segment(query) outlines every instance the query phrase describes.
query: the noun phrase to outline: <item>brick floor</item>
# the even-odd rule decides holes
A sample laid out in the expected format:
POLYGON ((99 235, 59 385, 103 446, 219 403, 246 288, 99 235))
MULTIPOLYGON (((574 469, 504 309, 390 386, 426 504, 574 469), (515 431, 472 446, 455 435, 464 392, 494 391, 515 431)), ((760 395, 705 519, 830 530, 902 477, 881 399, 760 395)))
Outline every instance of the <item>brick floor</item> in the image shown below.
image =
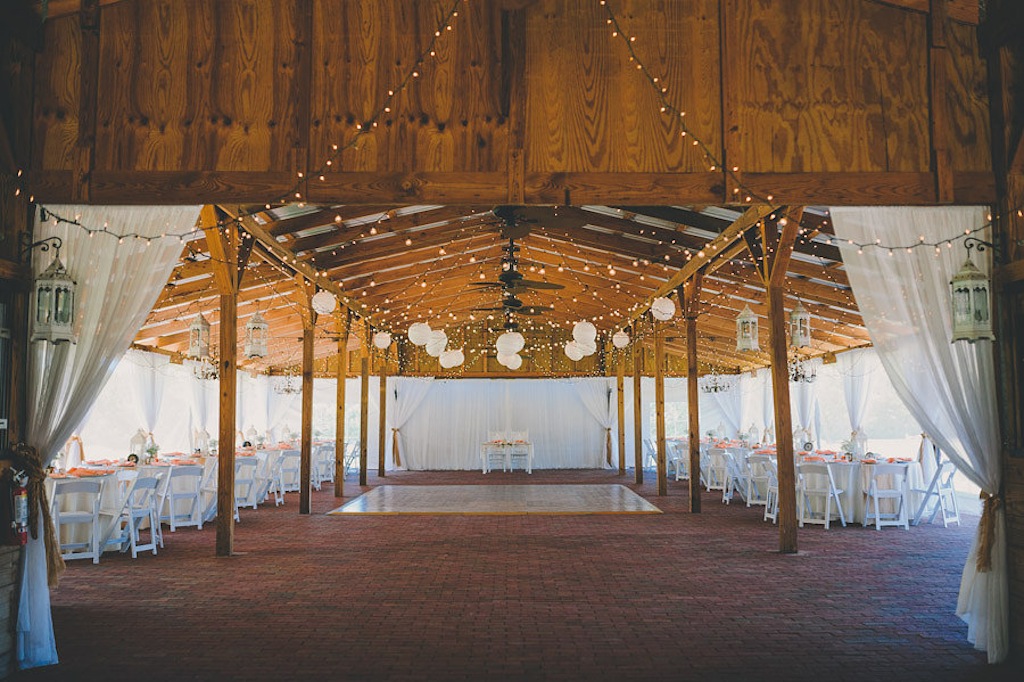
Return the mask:
POLYGON ((214 558, 214 529, 166 532, 167 547, 156 557, 105 556, 99 565, 73 561, 52 603, 61 665, 15 675, 17 680, 723 680, 1021 680, 1013 666, 990 666, 965 640, 966 628, 954 614, 960 575, 977 518, 967 517, 963 528, 863 529, 801 529, 799 556, 777 554, 777 528, 761 521, 759 511, 705 496, 702 515, 688 515, 685 483, 670 483, 669 497, 657 498, 651 482, 640 488, 608 471, 537 471, 533 475, 456 472, 397 472, 386 477, 389 484, 514 483, 627 483, 667 513, 648 516, 412 516, 328 517, 322 514, 339 505, 330 488, 313 495, 313 516, 299 517, 296 493, 279 509, 244 510, 236 531, 236 557, 214 558))

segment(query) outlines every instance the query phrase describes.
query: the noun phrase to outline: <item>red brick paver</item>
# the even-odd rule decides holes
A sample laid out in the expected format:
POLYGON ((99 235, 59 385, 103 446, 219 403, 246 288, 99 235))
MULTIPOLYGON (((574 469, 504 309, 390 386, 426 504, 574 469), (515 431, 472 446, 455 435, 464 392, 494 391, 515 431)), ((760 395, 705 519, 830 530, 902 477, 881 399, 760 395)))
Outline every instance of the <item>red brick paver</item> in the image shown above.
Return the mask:
POLYGON ((702 515, 689 515, 685 483, 671 483, 669 497, 657 498, 650 483, 640 489, 609 471, 538 471, 533 474, 400 472, 387 476, 388 484, 627 483, 667 513, 648 516, 323 516, 339 504, 329 487, 313 496, 314 515, 299 517, 294 493, 280 509, 243 510, 236 532, 237 557, 214 558, 214 529, 166 532, 167 547, 156 557, 105 556, 99 566, 74 561, 52 601, 61 665, 14 676, 21 680, 817 680, 993 680, 1022 678, 1010 665, 990 666, 966 641, 966 626, 953 614, 961 571, 977 519, 967 516, 964 528, 863 529, 801 529, 799 556, 777 554, 777 528, 760 521, 760 511, 705 495, 702 515))

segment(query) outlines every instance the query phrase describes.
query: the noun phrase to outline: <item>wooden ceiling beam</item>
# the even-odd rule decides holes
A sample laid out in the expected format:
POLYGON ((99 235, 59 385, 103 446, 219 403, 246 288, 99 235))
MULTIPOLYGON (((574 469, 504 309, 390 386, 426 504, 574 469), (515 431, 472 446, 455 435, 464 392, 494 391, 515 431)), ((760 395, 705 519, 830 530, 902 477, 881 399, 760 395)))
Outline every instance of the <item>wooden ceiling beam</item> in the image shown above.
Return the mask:
POLYGON ((410 238, 425 231, 424 227, 436 223, 454 223, 479 222, 490 219, 486 211, 479 207, 443 206, 429 210, 397 216, 390 216, 377 222, 355 226, 348 226, 344 224, 329 223, 335 229, 318 234, 295 238, 291 246, 297 255, 309 257, 310 252, 320 252, 333 249, 353 241, 358 245, 369 236, 381 236, 391 234, 410 238), (374 235, 368 234, 372 227, 374 235))

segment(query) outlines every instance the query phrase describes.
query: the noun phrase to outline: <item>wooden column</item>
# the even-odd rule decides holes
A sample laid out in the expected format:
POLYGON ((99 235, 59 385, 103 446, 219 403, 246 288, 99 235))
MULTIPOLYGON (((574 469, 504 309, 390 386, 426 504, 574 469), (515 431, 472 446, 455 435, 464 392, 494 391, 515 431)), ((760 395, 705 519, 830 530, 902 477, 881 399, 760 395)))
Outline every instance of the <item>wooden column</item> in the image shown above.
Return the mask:
POLYGON ((378 457, 378 476, 383 478, 386 474, 386 435, 387 376, 388 351, 384 350, 381 354, 379 381, 379 422, 378 445, 379 450, 378 457))
POLYGON ((697 316, 699 312, 700 289, 702 285, 703 271, 698 271, 694 277, 679 287, 678 291, 683 316, 685 320, 687 351, 688 430, 688 448, 690 476, 689 482, 690 508, 691 513, 700 513, 702 495, 700 479, 700 433, 699 410, 698 369, 697 340, 697 316))
POLYGON ((349 358, 347 347, 347 341, 350 328, 351 318, 347 308, 341 307, 338 314, 338 349, 336 379, 337 383, 336 392, 336 431, 335 454, 335 474, 334 497, 339 498, 344 497, 344 482, 345 468, 344 464, 345 448, 345 426, 346 380, 348 372, 349 358))
POLYGON ((368 406, 369 384, 369 369, 368 340, 364 332, 361 348, 360 366, 361 370, 360 383, 361 392, 360 401, 360 458, 359 481, 360 486, 367 486, 368 454, 368 406))
POLYGON ((300 280, 298 284, 300 291, 300 301, 304 303, 302 310, 303 328, 302 376, 301 393, 300 473, 300 485, 299 514, 310 514, 311 490, 313 388, 314 331, 315 315, 311 305, 312 287, 300 280))
POLYGON ((201 211, 200 218, 213 264, 214 282, 219 292, 220 313, 219 320, 219 414, 218 437, 217 530, 216 556, 230 556, 233 552, 235 500, 234 469, 237 384, 237 296, 252 246, 252 236, 241 237, 236 221, 230 220, 218 226, 219 213, 214 206, 205 206, 201 211))
POLYGON ((618 469, 619 475, 625 475, 626 471, 625 456, 625 416, 624 393, 625 353, 624 348, 617 351, 618 356, 616 382, 617 397, 618 437, 618 469))
POLYGON ((655 384, 656 428, 657 488, 659 497, 667 495, 667 466, 666 443, 664 370, 665 355, 662 324, 657 321, 652 320, 655 345, 654 353, 655 359, 655 384))
POLYGON ((639 325, 634 325, 633 362, 633 383, 634 387, 633 396, 634 446, 635 482, 639 485, 643 485, 643 462, 641 380, 641 372, 643 349, 637 337, 637 329, 639 325))

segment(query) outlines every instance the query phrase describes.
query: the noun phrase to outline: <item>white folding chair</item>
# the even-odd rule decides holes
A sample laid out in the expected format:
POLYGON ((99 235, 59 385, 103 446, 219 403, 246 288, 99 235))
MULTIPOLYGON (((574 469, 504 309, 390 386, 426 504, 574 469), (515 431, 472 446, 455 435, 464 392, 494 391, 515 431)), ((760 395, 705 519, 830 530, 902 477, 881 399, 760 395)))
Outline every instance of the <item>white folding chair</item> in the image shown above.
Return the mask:
POLYGON ((299 491, 301 486, 301 457, 299 451, 283 451, 279 458, 280 466, 280 489, 282 493, 299 491))
POLYGON ((116 470, 116 478, 118 486, 118 499, 119 503, 123 503, 132 485, 139 475, 138 469, 134 468, 123 467, 116 470))
POLYGON ((313 487, 318 491, 321 490, 322 484, 326 482, 334 482, 334 446, 331 444, 326 444, 315 447, 313 454, 313 463, 311 475, 313 487))
POLYGON ((529 441, 529 436, 528 431, 518 431, 512 432, 508 446, 508 459, 510 471, 514 471, 515 467, 515 462, 518 460, 525 463, 525 469, 528 474, 532 474, 532 468, 533 452, 532 445, 529 441))
POLYGON ((908 503, 907 466, 898 464, 875 464, 871 472, 869 486, 864 492, 866 499, 866 512, 864 526, 870 525, 872 518, 877 531, 883 526, 900 526, 909 531, 908 503), (887 500, 895 506, 895 511, 882 512, 880 501, 887 500))
POLYGON ((167 476, 168 478, 160 509, 160 523, 168 522, 172 533, 178 528, 194 526, 201 530, 203 522, 200 498, 203 475, 203 467, 198 465, 183 465, 171 467, 167 476), (179 511, 179 507, 183 507, 185 511, 179 511))
POLYGON ((846 520, 840 496, 844 491, 836 487, 832 471, 828 464, 823 462, 802 462, 797 464, 797 487, 798 521, 801 528, 807 523, 823 525, 828 531, 834 511, 837 514, 842 526, 846 527, 846 520), (821 512, 816 511, 811 505, 817 499, 825 509, 821 512))
POLYGON ((358 457, 358 450, 359 444, 354 441, 350 441, 345 444, 344 465, 344 475, 347 477, 350 471, 356 464, 358 457))
POLYGON ((508 470, 509 463, 508 448, 504 432, 495 432, 493 431, 489 433, 489 441, 483 444, 481 449, 482 471, 485 474, 489 473, 495 462, 500 463, 503 472, 508 470))
POLYGON ((133 559, 137 558, 139 551, 152 550, 153 555, 157 555, 157 547, 160 540, 160 527, 157 510, 159 479, 155 477, 143 477, 136 480, 125 500, 121 515, 121 521, 124 525, 124 535, 122 543, 126 541, 133 559), (148 521, 150 538, 148 543, 142 543, 140 533, 142 521, 148 521))
POLYGON ((768 455, 751 455, 747 456, 746 463, 746 472, 747 488, 746 505, 749 507, 753 505, 767 505, 769 484, 772 476, 769 466, 772 461, 768 455))
POLYGON ((256 472, 258 461, 256 457, 237 457, 235 463, 235 520, 239 521, 238 510, 241 507, 251 506, 254 511, 258 507, 253 494, 256 481, 256 472))
POLYGON ((689 470, 689 452, 687 443, 680 441, 674 441, 669 448, 670 460, 671 467, 674 471, 675 481, 685 480, 689 480, 690 475, 689 470))
POLYGON ((57 480, 54 491, 51 514, 62 553, 64 560, 90 558, 94 564, 98 564, 100 556, 99 517, 101 483, 95 480, 65 480, 57 480), (88 537, 85 541, 61 540, 62 529, 66 528, 70 529, 85 526, 88 530, 88 537))
POLYGON ((201 512, 201 515, 204 523, 208 523, 216 517, 217 513, 218 481, 218 463, 216 458, 214 457, 212 465, 209 459, 204 469, 202 481, 200 487, 201 494, 200 499, 205 495, 209 496, 209 502, 201 512))
POLYGON ((748 494, 747 490, 748 482, 745 462, 740 464, 740 455, 725 449, 724 454, 726 466, 726 478, 723 490, 723 502, 727 504, 731 501, 733 494, 738 492, 743 500, 746 501, 748 494))
POLYGON ((923 495, 911 525, 919 525, 924 519, 925 514, 928 514, 927 523, 933 523, 937 514, 941 511, 944 528, 954 521, 959 527, 960 521, 958 503, 952 481, 956 471, 955 465, 949 461, 943 461, 936 470, 927 488, 912 488, 911 492, 923 495))
POLYGON ((779 489, 777 469, 777 462, 769 457, 765 469, 767 476, 765 499, 765 509, 763 519, 766 521, 771 518, 773 524, 777 522, 778 511, 779 507, 779 489))
MULTIPOLYGON (((708 461, 705 478, 707 491, 718 490, 723 491, 723 501, 725 501, 725 493, 729 478, 728 462, 725 450, 720 448, 709 448, 708 453, 708 461)), ((704 473, 704 467, 702 467, 702 473, 704 473)))
POLYGON ((648 438, 643 438, 642 442, 644 458, 644 469, 657 470, 657 451, 653 442, 648 438))

